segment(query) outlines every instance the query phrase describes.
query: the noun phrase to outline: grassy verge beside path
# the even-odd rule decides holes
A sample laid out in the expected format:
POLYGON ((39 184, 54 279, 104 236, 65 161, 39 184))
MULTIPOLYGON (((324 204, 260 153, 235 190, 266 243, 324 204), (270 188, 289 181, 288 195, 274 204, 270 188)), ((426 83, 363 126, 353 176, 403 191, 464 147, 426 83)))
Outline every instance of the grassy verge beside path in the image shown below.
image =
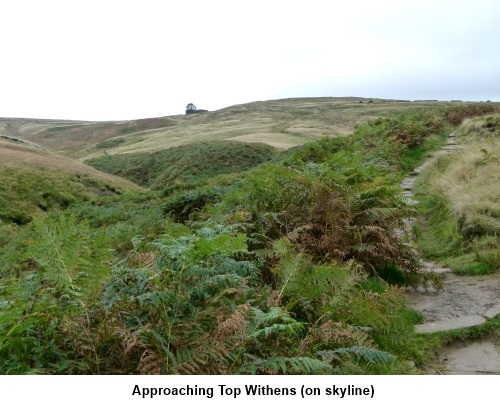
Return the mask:
POLYGON ((422 220, 418 222, 416 229, 418 244, 427 258, 441 262, 458 274, 485 274, 500 270, 500 116, 494 115, 486 118, 477 118, 466 121, 458 133, 457 142, 464 147, 447 155, 439 156, 429 168, 421 174, 415 186, 417 197, 421 202, 422 220))

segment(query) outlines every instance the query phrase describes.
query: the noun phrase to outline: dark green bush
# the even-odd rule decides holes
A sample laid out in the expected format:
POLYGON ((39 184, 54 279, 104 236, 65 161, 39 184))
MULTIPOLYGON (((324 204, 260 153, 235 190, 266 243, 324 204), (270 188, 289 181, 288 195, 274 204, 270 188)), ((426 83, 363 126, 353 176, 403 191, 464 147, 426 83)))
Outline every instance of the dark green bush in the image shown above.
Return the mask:
POLYGON ((222 189, 215 187, 210 188, 206 187, 201 189, 197 189, 189 191, 177 193, 167 199, 167 200, 162 206, 162 208, 164 215, 169 215, 174 221, 181 222, 187 221, 193 212, 202 210, 207 204, 213 204, 221 200, 223 194, 222 189))

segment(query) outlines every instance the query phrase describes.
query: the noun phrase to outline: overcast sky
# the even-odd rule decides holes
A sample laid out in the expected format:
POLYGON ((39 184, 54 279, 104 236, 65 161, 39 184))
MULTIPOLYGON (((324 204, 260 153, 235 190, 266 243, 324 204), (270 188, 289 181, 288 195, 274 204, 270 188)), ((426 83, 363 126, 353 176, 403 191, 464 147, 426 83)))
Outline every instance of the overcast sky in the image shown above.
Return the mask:
POLYGON ((98 0, 0 0, 0 116, 97 120, 129 119, 182 114, 187 103, 193 102, 197 107, 212 110, 250 101, 293 97, 354 96, 381 98, 500 101, 500 0, 406 0, 284 1, 154 0, 118 1, 98 0))

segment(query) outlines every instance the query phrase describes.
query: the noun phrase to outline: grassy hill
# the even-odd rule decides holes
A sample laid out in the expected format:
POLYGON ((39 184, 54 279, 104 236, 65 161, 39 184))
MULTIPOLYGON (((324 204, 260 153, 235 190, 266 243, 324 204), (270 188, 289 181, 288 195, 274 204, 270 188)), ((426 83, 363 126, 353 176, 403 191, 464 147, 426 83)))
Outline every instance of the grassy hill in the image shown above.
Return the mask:
POLYGON ((215 141, 175 147, 150 153, 131 153, 105 156, 87 160, 84 162, 101 171, 123 177, 142 185, 156 189, 163 188, 174 183, 185 183, 202 182, 217 175, 238 172, 252 168, 259 164, 270 160, 276 153, 274 148, 268 145, 259 143, 248 143, 215 141))
POLYGON ((457 106, 466 104, 434 101, 406 102, 392 100, 350 98, 304 98, 262 101, 233 106, 203 114, 186 116, 182 115, 127 121, 105 122, 87 122, 0 118, 0 134, 32 142, 56 153, 81 160, 111 154, 152 152, 178 146, 208 141, 218 141, 227 140, 251 143, 264 143, 280 149, 285 149, 319 139, 324 135, 333 136, 349 135, 354 130, 355 126, 381 116, 393 116, 397 114, 426 107, 457 106))
MULTIPOLYGON (((0 120, 0 134, 32 142, 54 152, 72 157, 77 157, 81 154, 81 150, 85 150, 90 147, 97 151, 107 148, 110 144, 105 141, 110 138, 115 138, 121 135, 168 127, 173 121, 169 118, 157 118, 128 121, 104 122, 90 122, 25 119, 13 119, 5 118, 0 120)), ((120 141, 111 141, 111 145, 118 145, 120 141)))
POLYGON ((19 224, 30 222, 32 218, 53 208, 64 208, 76 202, 103 195, 113 195, 140 190, 140 187, 124 179, 103 173, 89 166, 67 158, 51 154, 43 150, 22 142, 14 142, 4 138, 0 140, 0 171, 2 180, 0 186, 0 222, 13 222, 19 224))

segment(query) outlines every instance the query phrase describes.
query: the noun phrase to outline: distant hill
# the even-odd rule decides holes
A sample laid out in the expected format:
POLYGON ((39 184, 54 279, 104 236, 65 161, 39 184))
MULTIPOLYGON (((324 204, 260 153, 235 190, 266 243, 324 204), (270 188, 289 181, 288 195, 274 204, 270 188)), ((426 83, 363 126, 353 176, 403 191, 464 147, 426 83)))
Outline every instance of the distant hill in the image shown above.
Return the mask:
POLYGON ((342 98, 300 98, 264 101, 260 101, 233 106, 199 115, 181 115, 125 121, 93 122, 0 118, 0 135, 12 137, 32 142, 53 152, 81 160, 111 154, 152 152, 178 146, 201 142, 229 140, 250 143, 264 143, 283 150, 326 136, 340 136, 350 134, 356 125, 377 117, 397 114, 408 110, 446 105, 459 105, 459 103, 429 101, 409 102, 393 100, 370 99, 351 97, 342 98))
MULTIPOLYGON (((68 121, 24 119, 0 118, 0 135, 16 138, 32 142, 51 151, 71 157, 78 157, 89 147, 99 151, 107 147, 106 140, 128 134, 157 129, 163 129, 175 123, 169 118, 156 118, 127 121, 94 122, 76 121, 68 121)), ((119 144, 115 140, 114 145, 119 144)), ((88 151, 84 153, 92 153, 88 151)))

